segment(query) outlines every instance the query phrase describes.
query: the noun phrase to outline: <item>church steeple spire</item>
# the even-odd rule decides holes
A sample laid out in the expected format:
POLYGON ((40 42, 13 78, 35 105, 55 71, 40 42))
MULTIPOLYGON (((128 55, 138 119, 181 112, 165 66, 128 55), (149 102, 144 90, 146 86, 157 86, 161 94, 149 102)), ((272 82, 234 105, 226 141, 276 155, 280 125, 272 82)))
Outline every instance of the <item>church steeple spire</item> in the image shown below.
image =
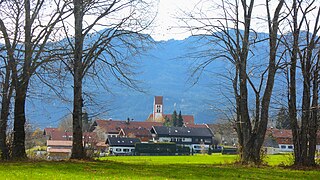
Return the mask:
POLYGON ((153 121, 158 122, 162 122, 163 120, 163 96, 155 96, 154 100, 153 115, 153 121))

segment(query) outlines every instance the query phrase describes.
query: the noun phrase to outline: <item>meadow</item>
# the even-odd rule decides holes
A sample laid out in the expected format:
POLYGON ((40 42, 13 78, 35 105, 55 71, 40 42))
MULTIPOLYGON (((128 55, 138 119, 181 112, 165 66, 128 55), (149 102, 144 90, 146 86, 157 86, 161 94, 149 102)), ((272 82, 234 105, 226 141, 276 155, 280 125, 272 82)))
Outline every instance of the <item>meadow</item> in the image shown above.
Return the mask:
POLYGON ((229 178, 236 179, 318 179, 320 176, 320 171, 314 170, 292 170, 278 165, 290 165, 290 156, 284 155, 274 155, 266 157, 265 160, 269 165, 257 167, 242 166, 234 164, 237 159, 236 155, 227 155, 215 154, 213 155, 179 156, 116 156, 100 158, 95 161, 62 161, 58 162, 40 161, 14 162, 0 162, 0 179, 89 179, 225 179, 229 178))

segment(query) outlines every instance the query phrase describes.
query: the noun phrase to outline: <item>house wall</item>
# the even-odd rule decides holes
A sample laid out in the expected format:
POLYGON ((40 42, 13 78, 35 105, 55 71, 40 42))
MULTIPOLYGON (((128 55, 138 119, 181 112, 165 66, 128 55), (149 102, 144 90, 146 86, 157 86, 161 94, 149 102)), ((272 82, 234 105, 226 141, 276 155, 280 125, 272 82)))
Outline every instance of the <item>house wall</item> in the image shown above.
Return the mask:
POLYGON ((111 146, 113 147, 108 147, 107 150, 108 153, 111 154, 128 154, 134 152, 135 147, 129 147, 115 146, 111 146))
POLYGON ((294 148, 293 144, 279 144, 279 151, 282 152, 293 152, 294 148))

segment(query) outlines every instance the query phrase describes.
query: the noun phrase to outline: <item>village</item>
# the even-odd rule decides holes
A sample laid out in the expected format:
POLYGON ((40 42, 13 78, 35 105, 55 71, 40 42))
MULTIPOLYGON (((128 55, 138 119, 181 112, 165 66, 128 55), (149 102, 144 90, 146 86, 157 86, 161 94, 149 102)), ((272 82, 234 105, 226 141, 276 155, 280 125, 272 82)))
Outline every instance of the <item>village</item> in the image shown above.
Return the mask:
MULTIPOLYGON (((145 121, 136 121, 129 118, 125 120, 115 120, 111 119, 105 120, 94 120, 83 133, 83 142, 87 155, 99 157, 103 156, 124 155, 184 155, 220 153, 229 154, 237 154, 238 142, 237 134, 232 123, 200 124, 195 124, 193 115, 182 115, 180 114, 173 118, 171 114, 164 114, 164 107, 163 96, 155 96, 153 104, 153 113, 149 115, 145 121), (174 119, 179 119, 179 115, 183 120, 183 124, 175 123, 170 123, 174 119)), ((46 140, 46 151, 34 153, 45 155, 47 159, 58 160, 70 158, 72 149, 72 140, 73 133, 70 131, 62 130, 58 128, 44 128, 43 135, 46 140)), ((263 147, 266 154, 273 154, 293 152, 293 146, 291 130, 269 127, 267 131, 263 147)), ((317 143, 317 150, 320 151, 320 134, 318 134, 317 143)))

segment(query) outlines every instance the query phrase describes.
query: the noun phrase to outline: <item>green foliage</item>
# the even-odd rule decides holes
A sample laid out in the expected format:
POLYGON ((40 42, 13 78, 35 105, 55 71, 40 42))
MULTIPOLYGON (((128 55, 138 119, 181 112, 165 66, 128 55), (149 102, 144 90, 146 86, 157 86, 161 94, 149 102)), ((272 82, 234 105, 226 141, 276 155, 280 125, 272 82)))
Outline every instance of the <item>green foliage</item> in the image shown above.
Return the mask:
POLYGON ((165 118, 164 126, 171 127, 172 125, 172 121, 170 121, 170 120, 166 115, 165 117, 164 120, 165 118))
POLYGON ((176 110, 175 109, 172 115, 171 120, 174 127, 175 125, 175 128, 178 124, 178 119, 176 110))
POLYGON ((290 119, 286 108, 285 107, 281 107, 277 115, 276 120, 276 128, 279 129, 290 129, 290 119))

